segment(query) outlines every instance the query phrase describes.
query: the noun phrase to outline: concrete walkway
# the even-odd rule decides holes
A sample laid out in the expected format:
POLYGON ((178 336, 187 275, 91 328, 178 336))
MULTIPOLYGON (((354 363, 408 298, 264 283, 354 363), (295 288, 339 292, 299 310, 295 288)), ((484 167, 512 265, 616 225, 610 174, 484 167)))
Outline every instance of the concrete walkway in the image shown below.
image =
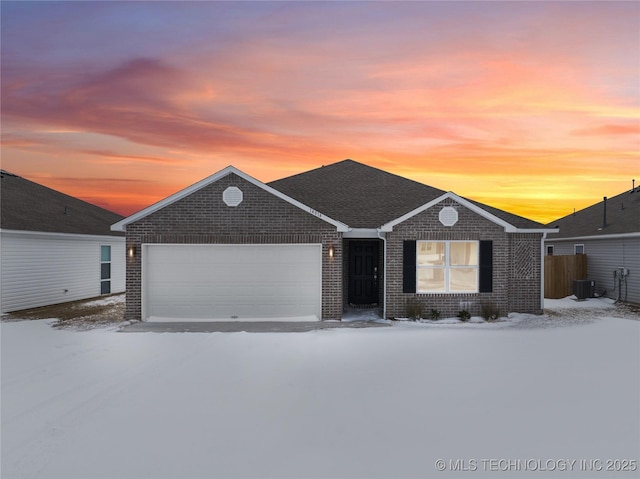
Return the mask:
POLYGON ((231 321, 229 322, 138 322, 123 327, 118 332, 200 332, 204 333, 217 332, 244 332, 259 333, 282 332, 305 332, 324 329, 388 327, 389 323, 369 321, 333 321, 299 322, 272 321, 251 322, 231 321))

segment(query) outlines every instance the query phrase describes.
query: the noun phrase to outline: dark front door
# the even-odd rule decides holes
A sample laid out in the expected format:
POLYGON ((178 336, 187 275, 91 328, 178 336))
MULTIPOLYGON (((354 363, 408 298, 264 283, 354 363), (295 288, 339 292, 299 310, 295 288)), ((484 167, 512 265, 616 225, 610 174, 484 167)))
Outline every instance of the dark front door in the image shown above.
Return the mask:
POLYGON ((349 244, 349 303, 355 305, 370 305, 378 303, 378 276, 379 242, 375 241, 351 241, 349 244))

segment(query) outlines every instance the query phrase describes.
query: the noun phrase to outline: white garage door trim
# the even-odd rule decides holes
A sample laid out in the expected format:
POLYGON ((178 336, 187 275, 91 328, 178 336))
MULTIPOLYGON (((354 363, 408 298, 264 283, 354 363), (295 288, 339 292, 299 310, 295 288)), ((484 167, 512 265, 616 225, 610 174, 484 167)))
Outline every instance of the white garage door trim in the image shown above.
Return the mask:
POLYGON ((316 244, 142 244, 142 317, 148 321, 272 321, 276 320, 315 321, 321 317, 322 277, 322 245, 316 244))

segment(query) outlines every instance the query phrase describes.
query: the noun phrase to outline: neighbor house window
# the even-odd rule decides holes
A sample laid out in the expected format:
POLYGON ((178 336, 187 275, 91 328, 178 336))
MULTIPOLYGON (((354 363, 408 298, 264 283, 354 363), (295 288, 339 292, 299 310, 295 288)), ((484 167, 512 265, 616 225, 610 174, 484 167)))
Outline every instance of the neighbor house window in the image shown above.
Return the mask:
POLYGON ((554 252, 554 246, 552 245, 548 245, 546 248, 546 255, 549 256, 553 256, 554 252))
POLYGON ((101 245, 100 268, 100 288, 101 294, 111 294, 111 245, 101 245))
POLYGON ((417 241, 417 293, 478 293, 478 285, 479 243, 475 241, 417 241))
POLYGON ((574 254, 584 254, 584 244, 575 244, 574 247, 574 254))

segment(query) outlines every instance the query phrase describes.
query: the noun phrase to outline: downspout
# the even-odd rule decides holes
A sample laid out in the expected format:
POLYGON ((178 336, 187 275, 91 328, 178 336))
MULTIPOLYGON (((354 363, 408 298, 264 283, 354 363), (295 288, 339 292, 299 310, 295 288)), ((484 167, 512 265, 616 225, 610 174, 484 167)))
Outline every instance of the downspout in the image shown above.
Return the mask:
POLYGON ((387 247, 386 236, 381 234, 380 229, 377 229, 377 237, 383 241, 383 302, 383 319, 387 319, 386 310, 387 312, 387 247))
POLYGON ((540 301, 541 305, 541 309, 544 315, 544 306, 545 290, 544 286, 545 270, 544 266, 545 260, 545 241, 547 237, 547 232, 544 232, 542 237, 541 244, 541 296, 540 301))

